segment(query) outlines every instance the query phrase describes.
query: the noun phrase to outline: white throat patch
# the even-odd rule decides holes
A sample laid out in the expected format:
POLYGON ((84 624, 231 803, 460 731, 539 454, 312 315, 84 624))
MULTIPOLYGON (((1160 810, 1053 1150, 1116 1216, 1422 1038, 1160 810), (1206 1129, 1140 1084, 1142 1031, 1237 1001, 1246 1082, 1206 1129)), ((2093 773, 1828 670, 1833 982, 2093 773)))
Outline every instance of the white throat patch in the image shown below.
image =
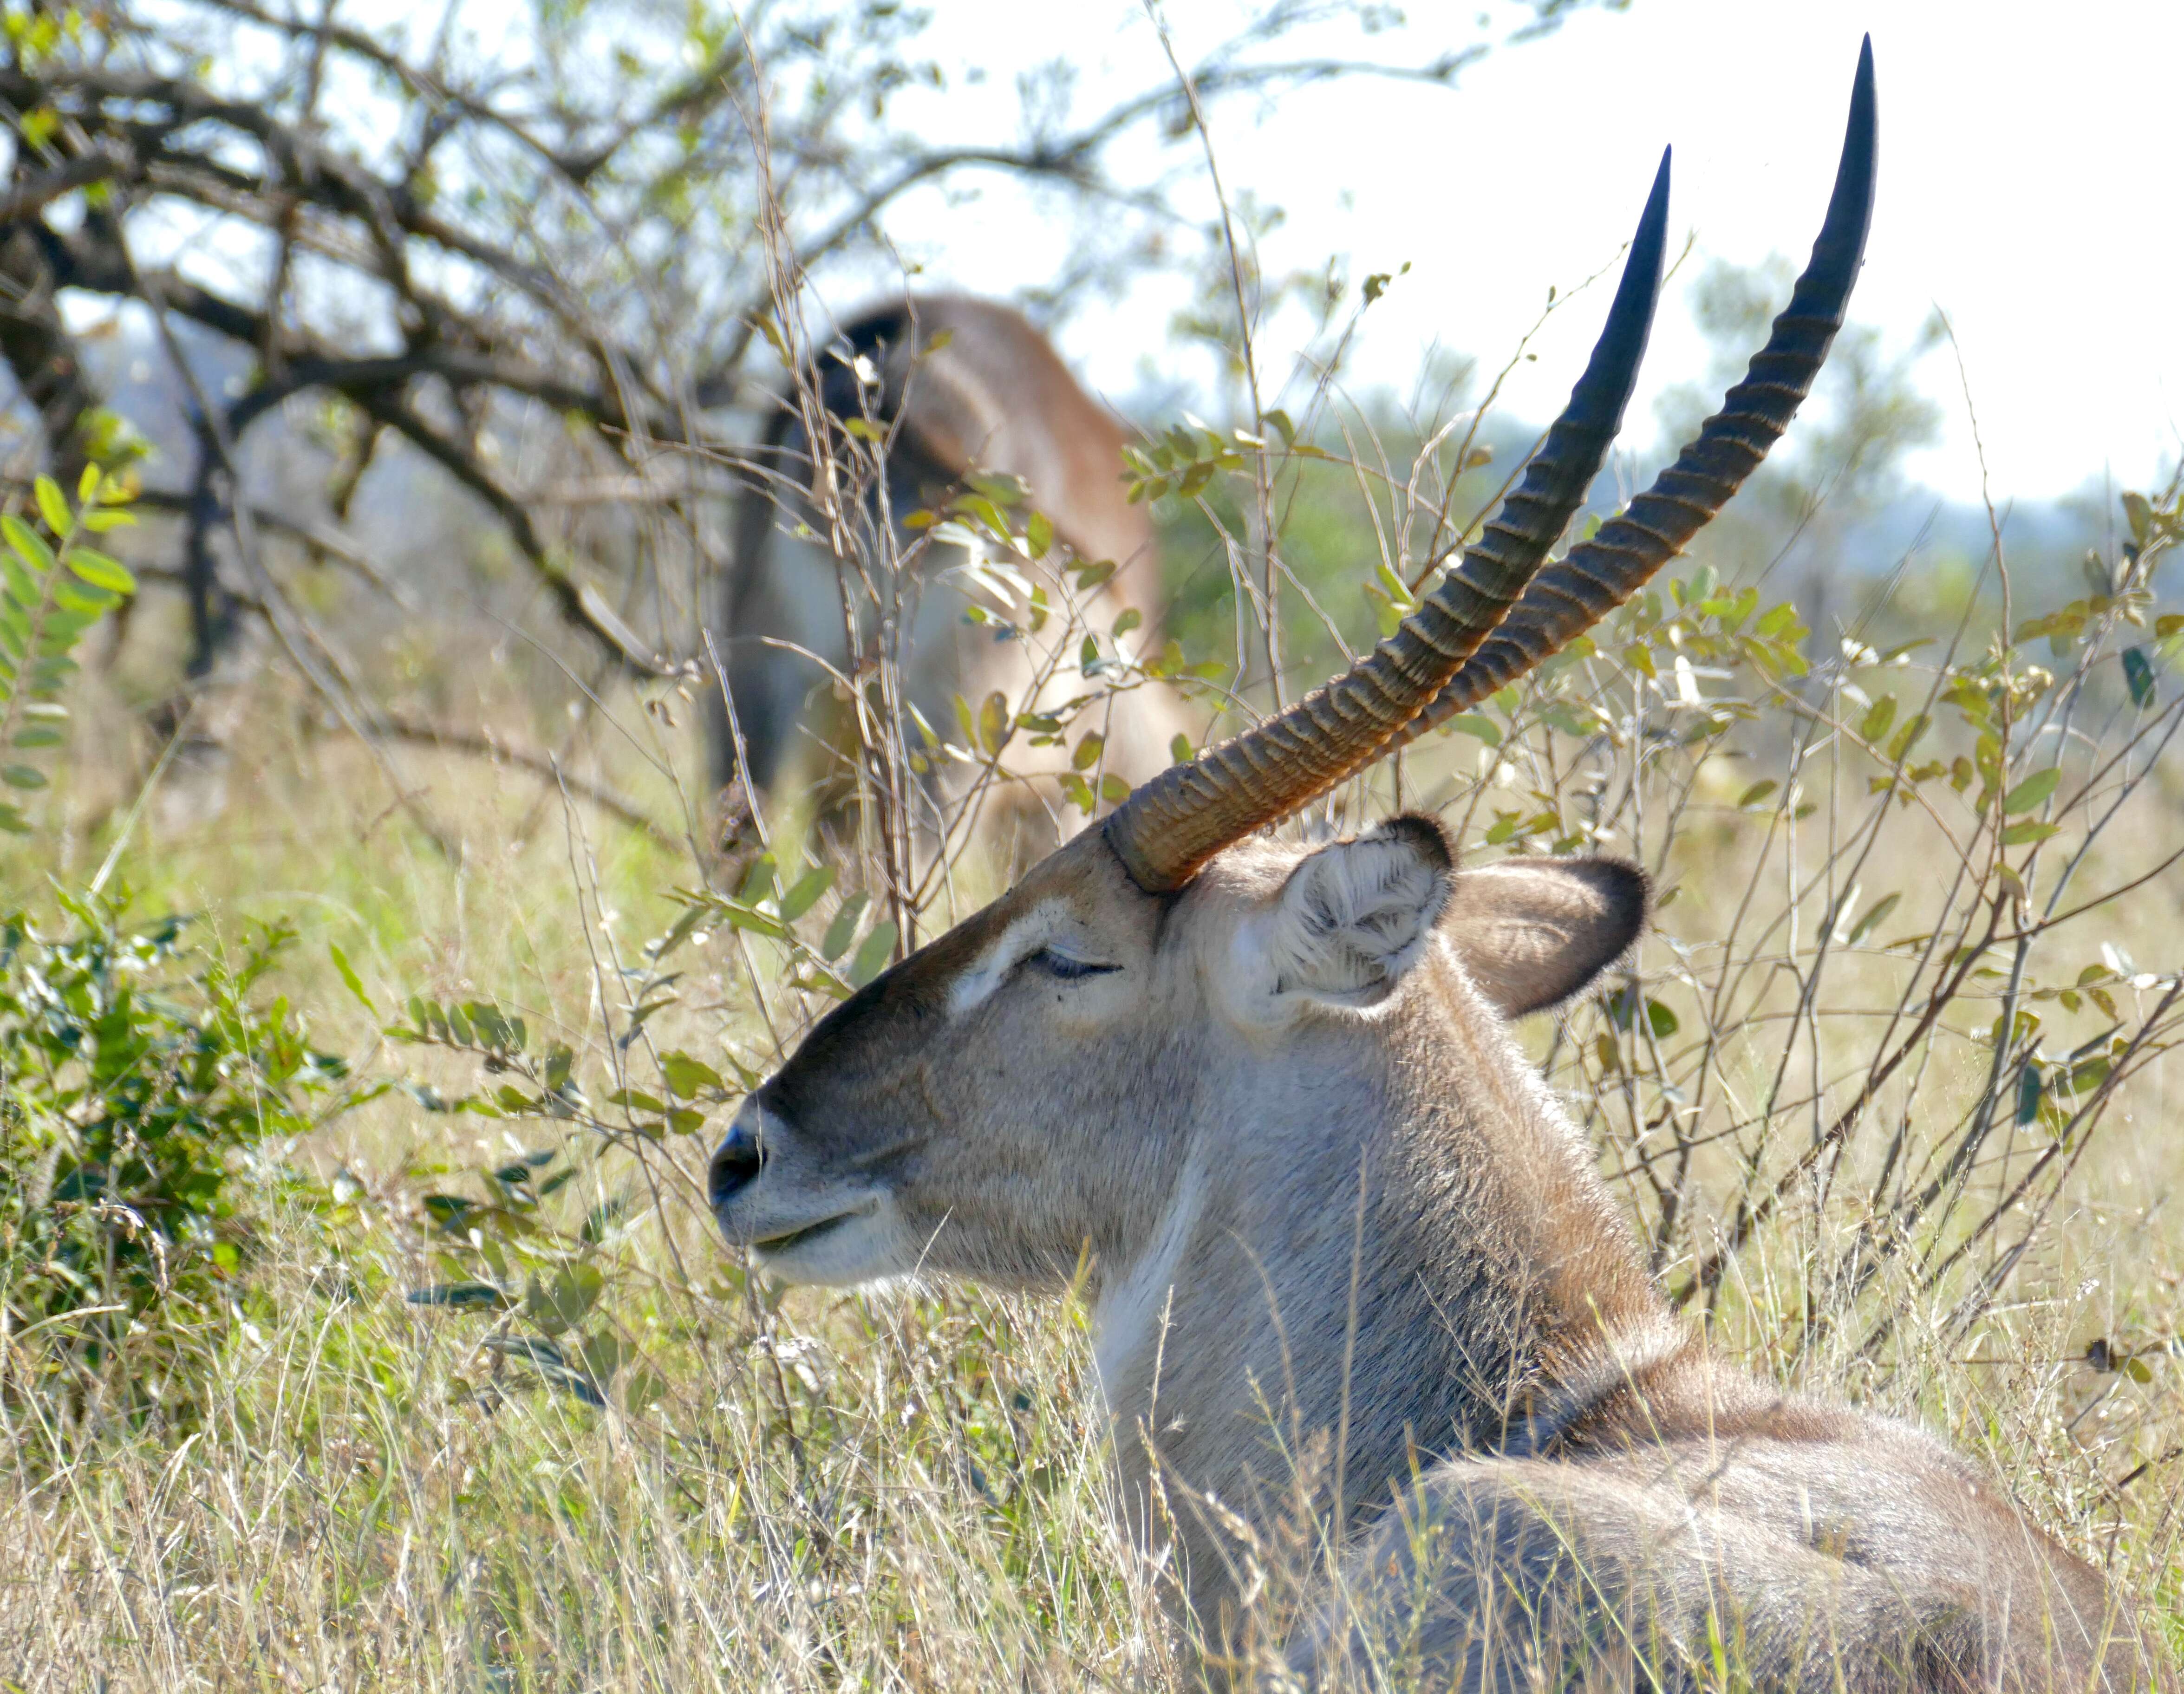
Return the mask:
POLYGON ((1106 1284, 1090 1308, 1095 1368, 1103 1399, 1113 1414, 1128 1372, 1142 1366, 1147 1368, 1158 1351, 1161 1327, 1167 1312, 1178 1267, 1198 1220, 1205 1186, 1195 1157, 1187 1162, 1181 1179, 1140 1257, 1119 1279, 1106 1284))

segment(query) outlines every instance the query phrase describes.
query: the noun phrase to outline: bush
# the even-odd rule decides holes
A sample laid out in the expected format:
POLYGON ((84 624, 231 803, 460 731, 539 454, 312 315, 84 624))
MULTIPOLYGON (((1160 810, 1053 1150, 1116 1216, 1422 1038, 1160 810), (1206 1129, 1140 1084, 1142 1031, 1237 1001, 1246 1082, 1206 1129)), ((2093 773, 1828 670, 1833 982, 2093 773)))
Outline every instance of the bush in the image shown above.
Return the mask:
POLYGON ((237 956, 185 943, 189 921, 175 916, 131 927, 118 900, 61 898, 67 927, 55 933, 24 910, 0 917, 0 1394, 14 1401, 36 1390, 53 1407, 81 1414, 104 1406, 136 1413, 162 1407, 187 1411, 197 1397, 188 1362, 203 1336, 224 1328, 228 1282, 252 1246, 245 1201, 347 1074, 343 1060, 314 1050, 285 999, 254 1000, 259 981, 294 937, 285 927, 261 927, 237 956))

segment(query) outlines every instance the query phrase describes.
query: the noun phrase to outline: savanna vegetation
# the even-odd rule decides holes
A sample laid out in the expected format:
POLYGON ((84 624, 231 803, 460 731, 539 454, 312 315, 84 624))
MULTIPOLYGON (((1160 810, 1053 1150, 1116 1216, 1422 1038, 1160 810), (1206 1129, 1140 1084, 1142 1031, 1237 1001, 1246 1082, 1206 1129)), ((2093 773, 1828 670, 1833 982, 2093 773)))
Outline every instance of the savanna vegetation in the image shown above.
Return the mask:
MULTIPOLYGON (((0 1683, 42 1688, 1187 1688, 1195 1674, 1162 1609, 1162 1578, 1115 1537, 1081 1313, 948 1287, 787 1296, 718 1247, 699 1187, 723 1113, 823 1010, 1001 884, 1030 813, 1072 829, 1112 802, 1097 726, 1142 689, 1183 692, 1209 736, 1312 683, 1401 616, 1513 475, 1532 431, 1494 410, 1496 364, 1448 365, 1404 397, 1350 393, 1340 354, 1385 279, 1261 275, 1246 203, 1178 234, 1170 191, 1206 169, 1206 107, 1340 74, 1453 81, 1468 55, 1403 59, 1378 12, 1268 4, 1203 62, 1162 59, 1139 97, 1087 114, 1060 70, 1024 73, 1016 131, 939 139, 931 101, 964 74, 925 53, 919 14, 881 2, 665 11, 616 1, 390 20, 235 0, 8 10, 1 86, 14 155, 0 225, 0 348, 16 383, 0 480, 0 1683), (1067 558, 1020 489, 984 483, 900 532, 871 520, 887 432, 849 420, 833 485, 782 514, 850 612, 922 567, 971 621, 1039 655, 1041 709, 995 694, 931 723, 901 707, 889 621, 820 693, 842 731, 772 794, 712 791, 704 735, 721 675, 698 627, 754 466, 744 452, 784 371, 827 347, 820 299, 884 284, 902 239, 940 239, 954 185, 994 170, 1034 182, 1061 240, 1045 309, 1152 265, 1194 278, 1184 332, 1234 354, 1225 414, 1156 419, 1130 471, 1162 526, 1172 604, 1157 629, 1087 622, 1101 561, 1067 558), (1258 366, 1251 331, 1277 309, 1307 315, 1319 356, 1286 373, 1258 366), (1061 745, 1069 775, 1019 783, 1013 761, 1061 745)), ((2133 1593, 2184 1649, 2184 1254, 2168 1084, 2184 1019, 2181 484, 2122 494, 2062 543, 2020 546, 1997 495, 1983 538, 1875 557, 1865 541, 1903 451, 1933 427, 1900 351, 1853 327, 1792 443, 1691 557, 1536 674, 1316 807, 1306 830, 1430 807, 1473 855, 1604 850, 1641 861, 1658 888, 1657 927, 1605 995, 1528 1030, 1685 1310, 1761 1374, 1928 1421, 2133 1593)), ((1731 375, 1785 279, 1720 270, 1700 297, 1731 375)), ((1477 50, 1534 52, 1568 6, 1543 0, 1494 17, 1477 50)), ((1304 1540, 1245 1549, 1270 1571, 1317 1557, 1304 1540)))

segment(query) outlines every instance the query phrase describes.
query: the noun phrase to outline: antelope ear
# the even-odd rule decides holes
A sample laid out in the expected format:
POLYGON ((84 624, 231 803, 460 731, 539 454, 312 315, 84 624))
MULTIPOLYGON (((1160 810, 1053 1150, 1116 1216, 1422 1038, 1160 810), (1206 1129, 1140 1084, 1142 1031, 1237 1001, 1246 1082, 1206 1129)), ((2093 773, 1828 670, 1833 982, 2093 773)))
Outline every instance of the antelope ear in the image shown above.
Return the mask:
POLYGON ((1422 956, 1448 903, 1455 863, 1451 848, 1439 823, 1427 817, 1397 816, 1361 837, 1323 846, 1296 865, 1280 891, 1269 937, 1274 992, 1348 1007, 1370 1006, 1386 998, 1422 956))
POLYGON ((1462 872, 1453 879, 1452 911, 1445 930, 1472 981, 1505 1016, 1516 1017, 1552 1007, 1579 994, 1631 948, 1644 925, 1649 902, 1648 881, 1638 867, 1612 859, 1580 858, 1554 861, 1512 861, 1462 872))

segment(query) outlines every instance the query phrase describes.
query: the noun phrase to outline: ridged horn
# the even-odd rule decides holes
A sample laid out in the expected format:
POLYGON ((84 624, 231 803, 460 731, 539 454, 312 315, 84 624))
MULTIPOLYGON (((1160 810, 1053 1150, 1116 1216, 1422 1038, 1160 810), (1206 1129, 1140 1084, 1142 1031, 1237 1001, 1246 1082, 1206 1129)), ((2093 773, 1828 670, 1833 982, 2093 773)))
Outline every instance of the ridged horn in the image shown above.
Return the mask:
POLYGON ((1774 320, 1768 342, 1696 439, 1625 511, 1535 577, 1516 606, 1432 702, 1395 737, 1389 750, 1407 744, 1527 672, 1628 599, 1719 512, 1786 431, 1819 371, 1841 325, 1863 258, 1875 193, 1878 123, 1869 36, 1861 50, 1843 153, 1822 231, 1786 309, 1774 320))
POLYGON ((1106 838, 1138 885, 1150 893, 1178 889, 1222 848, 1302 805, 1372 761, 1444 688, 1516 602, 1580 506, 1618 429, 1642 359, 1658 293, 1666 237, 1669 157, 1665 151, 1603 330, 1571 398, 1523 477, 1461 562, 1374 651, 1340 677, 1283 712, 1140 785, 1106 822, 1106 838))

